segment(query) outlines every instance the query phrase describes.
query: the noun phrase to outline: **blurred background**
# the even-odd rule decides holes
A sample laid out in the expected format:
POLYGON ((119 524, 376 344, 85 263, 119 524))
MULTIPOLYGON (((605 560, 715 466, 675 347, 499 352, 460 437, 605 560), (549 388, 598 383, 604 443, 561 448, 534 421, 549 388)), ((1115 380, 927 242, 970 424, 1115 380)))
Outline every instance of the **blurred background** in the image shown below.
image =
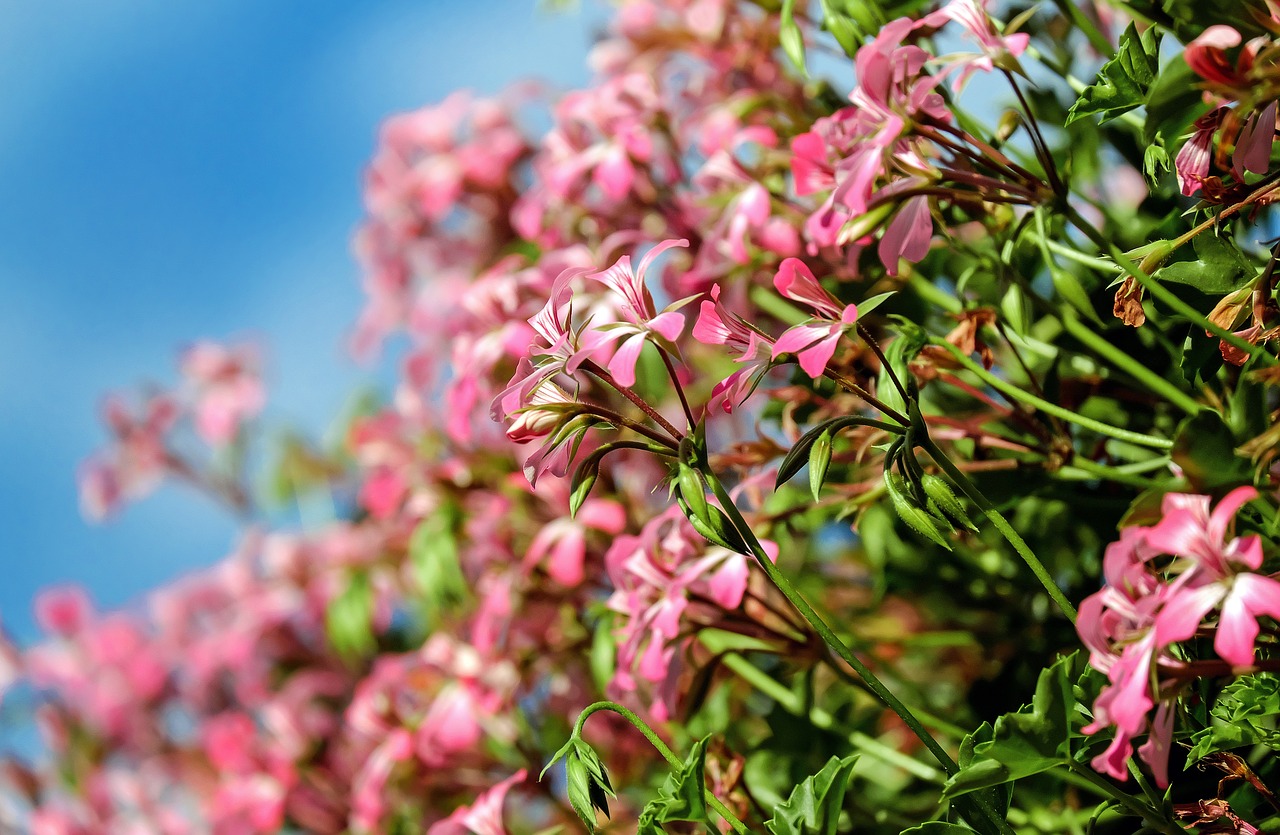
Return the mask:
POLYGON ((235 540, 235 525, 224 512, 180 486, 168 486, 102 525, 91 525, 79 514, 75 468, 107 438, 97 419, 101 396, 109 390, 132 391, 142 382, 175 383, 177 350, 197 339, 257 339, 266 349, 270 397, 265 421, 323 433, 355 389, 378 373, 347 358, 344 343, 363 300, 348 240, 361 215, 360 176, 384 116, 437 101, 459 87, 492 94, 516 78, 534 76, 565 87, 586 82, 585 58, 599 15, 543 12, 533 0, 487 0, 482 4, 418 0, 265 3, 243 0, 174 3, 169 0, 0 0, 0 488, 0 620, 20 642, 35 637, 30 600, 42 586, 81 582, 100 607, 123 606, 164 581, 225 556, 235 540))

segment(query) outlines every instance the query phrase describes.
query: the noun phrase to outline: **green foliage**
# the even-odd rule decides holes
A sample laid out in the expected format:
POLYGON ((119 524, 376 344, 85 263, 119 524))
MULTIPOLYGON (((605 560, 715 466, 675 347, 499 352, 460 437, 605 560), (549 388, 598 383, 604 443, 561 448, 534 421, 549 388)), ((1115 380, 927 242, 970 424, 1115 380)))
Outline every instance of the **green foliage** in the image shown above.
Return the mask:
POLYGON ((409 555, 416 582, 426 604, 426 615, 429 623, 436 623, 441 615, 467 600, 469 585, 461 570, 457 537, 457 527, 461 521, 460 510, 452 503, 445 503, 421 521, 410 538, 409 555))
POLYGON ((1097 81, 1083 91, 1068 113, 1066 125, 1087 115, 1100 115, 1102 123, 1145 104, 1157 73, 1160 37, 1156 28, 1149 28, 1139 36, 1135 25, 1131 22, 1121 37, 1118 51, 1099 71, 1097 81))
POLYGON ((660 790, 660 795, 646 805, 639 818, 638 832, 642 835, 656 835, 665 831, 660 824, 679 821, 710 823, 706 804, 704 779, 706 752, 709 736, 697 742, 681 767, 670 773, 660 790))
POLYGON ((344 590, 330 602, 325 614, 326 633, 330 643, 339 656, 350 663, 359 658, 372 654, 376 647, 376 641, 372 630, 373 592, 368 576, 363 572, 353 572, 344 590))
POLYGON ((1082 658, 1075 653, 1061 658, 1040 674, 1031 704, 1014 713, 1002 715, 994 723, 989 740, 978 741, 983 733, 982 727, 973 736, 971 761, 947 781, 942 796, 949 799, 982 789, 987 789, 1037 774, 1070 762, 1072 754, 1070 743, 1071 732, 1080 715, 1075 712, 1076 699, 1072 684, 1083 664, 1082 658))
POLYGON ((1257 269, 1232 241, 1209 232, 1196 235, 1192 243, 1193 258, 1170 262, 1154 273, 1154 277, 1163 282, 1171 282, 1188 286, 1208 295, 1222 295, 1238 289, 1257 275, 1257 269))
POLYGON ((1188 754, 1188 762, 1195 762, 1214 752, 1261 744, 1273 751, 1280 751, 1280 732, 1277 728, 1277 719, 1280 715, 1280 678, 1272 673, 1257 673, 1236 680, 1222 690, 1210 711, 1212 724, 1194 733, 1191 738, 1192 746, 1188 754))
POLYGON ((1191 490, 1195 492, 1209 492, 1219 487, 1236 486, 1250 480, 1252 467, 1249 462, 1235 453, 1237 442, 1232 432, 1217 412, 1206 409, 1185 419, 1179 424, 1170 453, 1173 462, 1179 466, 1191 490))
POLYGON ((818 773, 807 778, 799 785, 794 788, 789 798, 775 808, 773 818, 764 824, 772 835, 835 835, 844 800, 857 755, 851 755, 841 759, 832 757, 818 773))

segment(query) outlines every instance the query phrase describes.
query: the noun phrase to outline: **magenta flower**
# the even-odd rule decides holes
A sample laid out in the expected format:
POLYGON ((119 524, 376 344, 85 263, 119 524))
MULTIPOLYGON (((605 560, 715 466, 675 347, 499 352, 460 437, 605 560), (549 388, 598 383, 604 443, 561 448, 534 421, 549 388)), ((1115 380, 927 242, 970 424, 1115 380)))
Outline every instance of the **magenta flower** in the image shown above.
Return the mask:
POLYGON ((818 314, 815 319, 788 329, 773 345, 772 354, 773 360, 786 353, 795 353, 803 370, 815 379, 823 375, 844 332, 857 322, 857 307, 853 304, 842 306, 817 281, 810 269, 798 259, 788 258, 782 262, 775 277, 775 287, 784 296, 807 306, 818 314))
POLYGON ((259 361, 257 348, 248 344, 226 346, 202 340, 183 353, 180 364, 182 373, 192 387, 193 407, 196 430, 205 441, 214 446, 225 446, 235 438, 244 422, 259 414, 265 402, 265 390, 258 371, 259 361))

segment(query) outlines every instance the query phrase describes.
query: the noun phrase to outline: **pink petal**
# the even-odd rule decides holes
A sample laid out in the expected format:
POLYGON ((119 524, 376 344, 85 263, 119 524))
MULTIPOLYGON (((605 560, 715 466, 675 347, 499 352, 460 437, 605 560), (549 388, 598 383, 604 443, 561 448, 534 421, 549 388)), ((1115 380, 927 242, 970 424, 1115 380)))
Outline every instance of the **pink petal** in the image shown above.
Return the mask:
POLYGON ((797 356, 801 368, 813 378, 817 379, 823 375, 836 349, 841 334, 839 330, 833 330, 829 336, 800 352, 797 356))
POLYGON ((1254 646, 1259 630, 1256 618, 1263 615, 1280 619, 1280 582, 1268 577, 1252 574, 1242 574, 1236 577, 1231 591, 1223 603, 1221 616, 1214 644, 1215 650, 1222 658, 1238 668, 1248 668, 1254 664, 1254 646))
POLYGON ((1272 146, 1275 138, 1277 102, 1273 100, 1261 113, 1250 120, 1240 135, 1233 156, 1233 171, 1239 178, 1245 170, 1257 174, 1265 174, 1269 168, 1272 146))
POLYGON ((627 388, 634 386, 636 381, 635 368, 637 362, 646 342, 646 335, 642 332, 635 334, 622 343, 608 363, 608 370, 620 386, 627 388))
POLYGON ((715 602, 727 610, 736 609, 741 603, 746 591, 749 574, 749 568, 745 555, 733 554, 724 560, 721 565, 708 579, 710 595, 715 602))
POLYGON ((693 327, 692 332, 692 337, 703 344, 712 345, 721 345, 726 343, 733 334, 720 317, 715 302, 705 299, 700 306, 698 318, 693 327))
POLYGON ((1172 736, 1174 715, 1173 702, 1163 701, 1157 708, 1148 739, 1138 750, 1139 756, 1150 766, 1158 788, 1165 789, 1169 784, 1168 772, 1169 764, 1169 757, 1172 745, 1172 736))
POLYGON ((897 276, 900 258, 913 263, 918 262, 927 254, 933 231, 933 223, 927 196, 920 195, 907 200, 899 210, 881 237, 878 253, 889 274, 897 276))
POLYGON ((828 318, 836 318, 839 312, 839 308, 829 293, 820 285, 807 265, 795 258, 785 258, 780 265, 774 279, 775 288, 785 297, 809 306, 828 318))
POLYGON ((797 354, 819 341, 828 337, 832 329, 830 325, 824 324, 801 324, 790 328, 782 334, 774 345, 771 354, 773 360, 786 353, 797 354))
POLYGON ((603 499, 587 499, 579 510, 576 518, 578 522, 585 526, 610 534, 620 533, 626 526, 626 511, 621 505, 614 501, 603 499))
POLYGON ((656 316, 647 323, 649 329, 659 334, 668 340, 673 342, 677 340, 683 331, 685 323, 683 315, 677 311, 667 311, 656 316))
POLYGON ((592 179, 610 201, 620 201, 629 193, 636 176, 635 169, 625 149, 620 145, 611 145, 602 160, 594 169, 592 179))
POLYGON ((689 246, 689 241, 685 239, 668 239, 657 244, 647 251, 640 261, 636 271, 637 276, 642 283, 647 271, 652 263, 663 253, 672 248, 689 246))

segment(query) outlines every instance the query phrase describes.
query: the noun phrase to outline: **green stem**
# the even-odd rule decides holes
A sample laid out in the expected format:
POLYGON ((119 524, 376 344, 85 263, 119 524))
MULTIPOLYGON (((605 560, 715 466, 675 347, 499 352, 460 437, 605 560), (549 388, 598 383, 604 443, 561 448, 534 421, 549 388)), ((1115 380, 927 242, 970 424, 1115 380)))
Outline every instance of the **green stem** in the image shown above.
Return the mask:
MULTIPOLYGON (((716 497, 767 577, 830 648, 859 675, 873 694, 899 717, 938 761, 948 776, 959 771, 958 764, 926 729, 908 707, 864 664, 800 594, 767 554, 716 474, 706 467, 704 474, 716 497)), ((978 807, 965 817, 978 813, 987 818, 1003 833, 1014 834, 1011 828, 989 803, 976 796, 968 800, 978 807)))
POLYGON ((1010 544, 1027 565, 1060 609, 1074 625, 1077 612, 1042 563, 1017 532, 973 483, 940 449, 927 433, 922 431, 918 436, 917 442, 943 470, 947 475, 979 508, 996 529, 1010 544))
POLYGON ((1156 374, 1081 321, 1073 310, 1064 307, 1060 320, 1069 334, 1127 374, 1187 413, 1194 414, 1200 411, 1202 407, 1195 399, 1164 378, 1156 374))
POLYGON ((1108 275, 1114 274, 1115 264, 1104 259, 1082 253, 1048 238, 1044 238, 1041 242, 1051 251, 1067 259, 1108 275))
POLYGON ((1186 831, 1172 822, 1166 821, 1149 805, 1119 789, 1091 769, 1073 763, 1070 767, 1073 773, 1077 775, 1132 814, 1141 818, 1145 824, 1169 835, 1186 835, 1186 831))
MULTIPOLYGON (((825 730, 836 728, 837 720, 831 714, 819 707, 806 708, 801 697, 754 665, 747 659, 734 653, 728 653, 721 657, 722 663, 758 691, 770 697, 785 710, 796 716, 809 719, 815 727, 825 730)), ((903 753, 866 734, 854 731, 847 736, 853 745, 869 755, 890 765, 895 766, 925 781, 941 784, 946 780, 942 772, 903 753)))
MULTIPOLYGON (((580 713, 573 731, 573 737, 580 737, 587 718, 597 712, 604 710, 608 710, 619 715, 635 727, 674 768, 680 768, 685 764, 665 743, 647 723, 632 711, 616 703, 609 701, 600 701, 589 706, 580 713)), ((709 805, 738 833, 750 835, 750 830, 709 790, 704 789, 704 794, 709 805)))
POLYGON ((1164 450, 1172 448, 1173 441, 1114 427, 1071 411, 1036 396, 994 375, 967 356, 957 347, 944 340, 935 339, 934 343, 950 352, 963 366, 986 384, 1010 397, 1034 406, 1041 411, 1107 436, 1141 446, 1164 450))
POLYGON ((1068 204, 1064 203, 1062 209, 1069 221, 1097 246, 1108 253, 1123 270, 1156 299, 1187 319, 1258 361, 1268 366, 1273 365, 1275 361, 1262 346, 1252 344, 1210 320, 1164 287, 1151 276, 1142 271, 1129 256, 1108 240, 1075 210, 1068 204))
MULTIPOLYGON (((1056 473, 1060 477, 1080 480, 1101 479, 1129 485, 1143 490, 1152 487, 1152 481, 1139 475, 1139 471, 1130 468, 1105 465, 1078 455, 1073 458, 1071 465, 1059 468, 1056 473)), ((1161 467, 1167 466, 1168 459, 1156 459, 1161 467)), ((1145 465, 1149 462, 1141 462, 1145 465)))

